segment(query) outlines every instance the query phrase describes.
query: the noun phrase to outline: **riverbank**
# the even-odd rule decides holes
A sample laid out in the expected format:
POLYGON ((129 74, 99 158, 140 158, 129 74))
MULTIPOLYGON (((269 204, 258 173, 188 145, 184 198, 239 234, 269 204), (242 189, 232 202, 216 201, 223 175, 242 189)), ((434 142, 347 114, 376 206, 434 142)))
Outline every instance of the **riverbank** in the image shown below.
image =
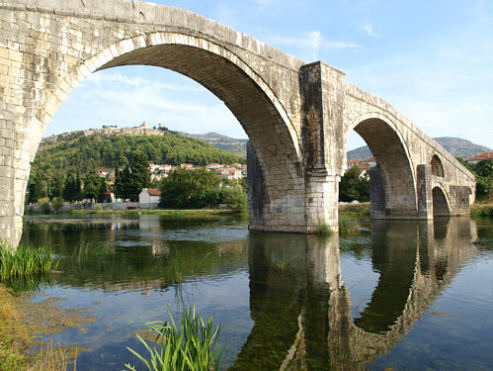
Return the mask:
POLYGON ((48 298, 39 302, 31 302, 32 293, 17 293, 0 284, 0 367, 1 371, 34 370, 59 370, 76 369, 76 362, 77 356, 83 348, 76 346, 64 346, 60 344, 55 344, 50 340, 40 340, 46 336, 50 336, 72 327, 83 329, 94 321, 91 308, 85 308, 65 309, 60 303, 65 300, 61 298, 48 298))
MULTIPOLYGON (((141 209, 137 208, 116 210, 106 209, 97 209, 85 209, 79 210, 73 209, 54 212, 48 215, 57 215, 61 216, 72 215, 77 215, 81 216, 88 215, 140 215, 144 214, 153 215, 157 215, 174 219, 212 219, 229 216, 240 216, 230 209, 141 209)), ((346 204, 339 204, 339 213, 352 216, 370 216, 370 202, 363 202, 355 204, 350 203, 346 204)), ((473 217, 493 217, 493 202, 487 203, 476 203, 470 206, 470 215, 473 217)), ((30 213, 26 211, 26 215, 46 215, 41 212, 31 210, 30 213)))
POLYGON ((2 366, 2 370, 15 370, 20 368, 27 363, 27 359, 26 352, 29 339, 28 332, 25 323, 22 321, 20 312, 12 294, 4 287, 0 284, 0 363, 2 366))
POLYGON ((360 203, 355 203, 339 204, 339 205, 338 209, 340 214, 344 214, 354 216, 369 216, 370 214, 370 202, 362 202, 360 203))
POLYGON ((65 216, 69 215, 71 216, 100 215, 140 215, 144 214, 149 215, 157 215, 171 218, 184 219, 205 219, 237 215, 236 213, 229 209, 148 209, 142 209, 137 208, 133 209, 123 209, 119 210, 101 209, 78 210, 74 209, 59 211, 48 214, 44 214, 40 212, 34 212, 32 211, 25 215, 42 215, 65 216))
POLYGON ((483 203, 484 202, 480 203, 476 203, 472 205, 471 204, 470 213, 471 217, 486 217, 493 218, 493 202, 489 202, 483 203))

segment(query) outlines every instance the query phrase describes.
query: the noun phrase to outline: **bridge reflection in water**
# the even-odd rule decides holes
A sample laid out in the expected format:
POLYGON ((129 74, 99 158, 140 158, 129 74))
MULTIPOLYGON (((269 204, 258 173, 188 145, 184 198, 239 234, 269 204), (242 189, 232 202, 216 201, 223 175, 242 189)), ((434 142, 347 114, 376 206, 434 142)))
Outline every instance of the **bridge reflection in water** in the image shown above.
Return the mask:
POLYGON ((351 317, 351 296, 344 284, 341 273, 339 235, 322 240, 315 236, 276 234, 250 234, 249 243, 250 300, 251 315, 254 325, 232 368, 237 370, 254 369, 362 369, 396 346, 418 321, 420 317, 447 286, 465 263, 475 255, 477 250, 473 243, 477 235, 475 223, 468 218, 436 219, 435 223, 372 222, 370 255, 373 270, 379 274, 378 282, 369 302, 356 319, 351 317))

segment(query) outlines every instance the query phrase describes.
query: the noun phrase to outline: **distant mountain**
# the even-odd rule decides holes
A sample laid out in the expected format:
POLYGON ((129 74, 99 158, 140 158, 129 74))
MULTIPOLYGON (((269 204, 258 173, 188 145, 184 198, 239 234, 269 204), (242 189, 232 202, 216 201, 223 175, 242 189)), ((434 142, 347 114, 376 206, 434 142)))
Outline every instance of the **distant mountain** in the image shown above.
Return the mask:
POLYGON ((213 132, 202 134, 193 134, 181 132, 180 134, 204 141, 215 147, 228 152, 235 154, 244 158, 246 158, 246 145, 247 139, 239 139, 233 138, 213 132))
MULTIPOLYGON (((455 157, 462 157, 463 159, 467 159, 473 157, 478 154, 484 152, 493 151, 487 147, 475 144, 468 140, 463 139, 454 137, 436 137, 438 138, 433 138, 455 157)), ((363 146, 347 152, 348 160, 355 159, 362 160, 373 156, 367 146, 363 146)))

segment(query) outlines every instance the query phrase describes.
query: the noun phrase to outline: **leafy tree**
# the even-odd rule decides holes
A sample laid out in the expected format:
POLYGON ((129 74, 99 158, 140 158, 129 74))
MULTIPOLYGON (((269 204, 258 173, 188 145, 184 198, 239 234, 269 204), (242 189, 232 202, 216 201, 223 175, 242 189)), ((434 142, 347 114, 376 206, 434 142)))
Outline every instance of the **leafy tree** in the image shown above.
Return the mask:
POLYGON ((131 176, 130 169, 127 165, 122 171, 118 171, 115 180, 115 188, 114 192, 116 197, 123 199, 131 199, 134 191, 130 183, 131 181, 131 176))
POLYGON ((63 198, 67 201, 71 202, 76 201, 78 197, 78 193, 76 187, 76 181, 73 175, 74 174, 69 173, 66 177, 64 185, 63 194, 63 198))
POLYGON ((84 194, 85 198, 102 202, 106 191, 106 184, 104 178, 99 177, 96 173, 92 172, 87 175, 84 179, 84 194))
POLYGON ((190 208, 207 206, 203 204, 219 198, 212 195, 219 190, 220 179, 218 175, 213 172, 209 172, 205 170, 177 169, 161 182, 161 188, 162 192, 160 206, 170 208, 190 208))
POLYGON ((484 200, 488 199, 493 198, 493 159, 486 159, 488 160, 483 160, 472 166, 474 172, 476 176, 476 196, 478 200, 484 200))
POLYGON ((64 185, 64 179, 62 175, 56 175, 50 179, 49 188, 49 198, 51 199, 60 197, 63 195, 64 185))
POLYGON ((138 199, 138 196, 142 189, 148 187, 151 181, 151 173, 149 169, 149 162, 147 156, 144 152, 137 152, 134 157, 132 162, 131 171, 130 182, 132 189, 132 194, 130 198, 134 199, 138 199))
POLYGON ((28 187, 28 194, 27 203, 36 203, 41 198, 47 197, 47 185, 46 181, 41 178, 37 173, 32 173, 29 180, 28 187))
POLYGON ((81 180, 80 173, 79 169, 77 169, 75 181, 75 195, 76 199, 74 200, 78 201, 82 200, 83 196, 82 189, 82 184, 81 180))
POLYGON ((339 186, 339 200, 342 201, 347 202, 355 200, 362 201, 369 201, 369 180, 367 175, 361 177, 361 170, 356 166, 355 166, 347 170, 345 174, 341 179, 339 186))
POLYGON ((224 191, 223 201, 233 212, 240 213, 247 213, 247 195, 241 184, 239 184, 232 187, 225 188, 224 191))

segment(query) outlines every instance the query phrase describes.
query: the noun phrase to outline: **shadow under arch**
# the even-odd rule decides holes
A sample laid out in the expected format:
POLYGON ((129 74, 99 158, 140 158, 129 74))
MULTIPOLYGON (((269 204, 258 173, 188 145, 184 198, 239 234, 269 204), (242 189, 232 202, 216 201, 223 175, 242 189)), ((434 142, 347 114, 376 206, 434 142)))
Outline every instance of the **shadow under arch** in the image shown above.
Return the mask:
POLYGON ((436 186, 432 189, 433 207, 433 217, 450 217, 450 210, 448 201, 444 191, 441 187, 436 186))
POLYGON ((442 162, 438 156, 438 155, 434 154, 430 162, 432 175, 440 177, 444 177, 445 176, 442 162))
POLYGON ((353 129, 365 141, 376 160, 376 167, 370 168, 370 187, 371 217, 377 219, 417 219, 417 201, 415 175, 413 168, 412 161, 407 148, 399 132, 386 117, 378 114, 369 114, 357 119, 348 129, 347 134, 353 129))

